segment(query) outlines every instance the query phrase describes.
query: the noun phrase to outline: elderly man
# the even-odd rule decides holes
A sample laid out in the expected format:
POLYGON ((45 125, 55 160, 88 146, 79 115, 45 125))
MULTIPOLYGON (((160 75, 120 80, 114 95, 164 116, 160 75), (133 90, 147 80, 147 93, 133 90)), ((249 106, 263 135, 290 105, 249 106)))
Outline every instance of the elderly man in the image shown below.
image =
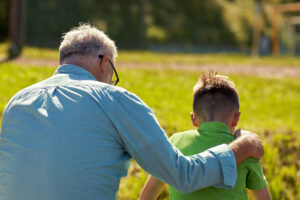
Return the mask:
POLYGON ((165 133, 159 125, 153 113, 147 105, 135 95, 122 88, 114 86, 118 81, 118 77, 114 67, 114 62, 117 52, 114 42, 107 37, 104 33, 89 25, 80 25, 64 35, 60 47, 60 66, 52 77, 22 90, 11 99, 4 112, 0 136, 0 199, 11 200, 51 200, 116 199, 120 178, 126 176, 130 158, 134 158, 146 171, 183 192, 190 192, 200 188, 212 185, 224 188, 233 188, 236 178, 236 165, 249 156, 260 158, 264 152, 261 143, 255 134, 244 134, 235 141, 229 145, 221 145, 197 155, 186 157, 170 144, 165 133))

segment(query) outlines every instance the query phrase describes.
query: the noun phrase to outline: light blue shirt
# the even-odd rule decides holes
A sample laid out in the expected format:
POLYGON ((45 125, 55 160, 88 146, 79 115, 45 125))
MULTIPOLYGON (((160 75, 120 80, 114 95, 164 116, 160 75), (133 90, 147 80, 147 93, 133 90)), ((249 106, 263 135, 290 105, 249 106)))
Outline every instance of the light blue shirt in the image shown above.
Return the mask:
POLYGON ((20 91, 9 102, 4 112, 0 135, 0 199, 11 200, 71 200, 96 199, 115 200, 119 186, 120 178, 127 175, 129 161, 132 157, 149 173, 183 192, 190 192, 208 186, 213 185, 225 188, 232 188, 236 180, 236 166, 234 154, 226 144, 218 146, 197 155, 186 157, 170 143, 164 131, 159 125, 155 116, 148 106, 135 95, 122 88, 99 82, 87 71, 80 67, 72 65, 64 65, 59 67, 54 75, 48 79, 20 91))

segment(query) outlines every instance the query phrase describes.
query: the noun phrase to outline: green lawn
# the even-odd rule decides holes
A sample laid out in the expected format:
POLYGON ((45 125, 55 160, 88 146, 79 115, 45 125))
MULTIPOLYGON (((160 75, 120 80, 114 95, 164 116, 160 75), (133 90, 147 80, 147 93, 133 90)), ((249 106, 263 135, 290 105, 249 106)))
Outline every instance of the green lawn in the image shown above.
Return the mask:
MULTIPOLYGON (((230 78, 236 83, 240 96, 242 116, 241 116, 240 127, 258 131, 270 130, 268 131, 300 131, 299 121, 300 115, 300 80, 296 78, 284 78, 278 79, 266 78, 262 78, 251 76, 244 76, 230 75, 230 78)), ((140 69, 119 69, 121 81, 118 85, 135 93, 143 99, 155 112, 162 126, 166 129, 169 134, 191 128, 191 124, 189 118, 189 114, 192 109, 192 88, 202 72, 178 71, 174 70, 140 69)), ((12 95, 20 89, 46 78, 52 75, 55 69, 50 67, 38 67, 22 66, 10 63, 0 64, 0 111, 3 111, 4 106, 12 95)))
MULTIPOLYGON (((150 64, 174 64, 174 63, 178 65, 182 64, 189 65, 228 65, 257 66, 275 66, 279 67, 283 66, 288 67, 300 67, 300 58, 298 57, 285 56, 275 57, 270 56, 260 57, 252 57, 248 55, 235 53, 227 54, 220 53, 214 54, 208 54, 174 53, 166 53, 146 51, 128 51, 120 50, 117 58, 117 62, 122 62, 150 64)), ((57 49, 42 48, 30 47, 24 47, 22 55, 27 58, 36 59, 53 59, 58 60, 59 56, 57 49)), ((0 46, 0 55, 5 55, 8 47, 8 43, 2 43, 0 46)))
MULTIPOLYGON (((266 130, 275 131, 284 131, 289 130, 296 131, 300 131, 299 121, 300 113, 300 92, 300 83, 299 79, 294 78, 281 79, 261 78, 250 76, 244 76, 230 75, 230 78, 236 83, 240 96, 241 110, 242 114, 241 116, 240 127, 258 131, 266 130)), ((170 133, 184 130, 192 127, 188 116, 192 110, 192 89, 198 78, 202 72, 198 72, 167 70, 150 70, 122 69, 120 72, 121 80, 120 85, 139 95, 155 112, 161 123, 170 133)))
MULTIPOLYGON (((242 117, 239 126, 242 128, 251 130, 257 132, 263 139, 266 151, 266 155, 262 161, 266 177, 269 182, 269 186, 273 199, 300 199, 300 165, 299 161, 300 149, 300 139, 299 135, 300 129, 299 123, 300 115, 300 80, 295 78, 264 78, 252 76, 246 76, 228 75, 235 82, 240 95, 242 117)), ((148 69, 123 69, 119 70, 121 81, 119 85, 135 93, 143 99, 154 111, 160 123, 169 135, 175 132, 192 128, 189 115, 192 108, 192 88, 201 73, 199 72, 168 70, 148 69)), ((23 66, 10 63, 2 63, 0 66, 0 119, 2 116, 4 107, 12 96, 21 89, 48 77, 52 75, 55 69, 50 67, 35 67, 23 65, 23 66)), ((119 195, 119 199, 136 199, 147 176, 135 163, 128 174, 132 175, 122 180, 119 195)), ((120 58, 125 59, 121 57, 126 53, 120 53, 120 58)), ((168 195, 165 191, 164 195, 168 195)))
POLYGON ((211 54, 201 54, 167 53, 162 53, 146 51, 143 52, 139 51, 120 51, 117 61, 124 62, 152 63, 165 64, 173 64, 198 65, 229 65, 256 66, 270 66, 268 67, 276 66, 278 67, 283 66, 296 67, 300 67, 300 59, 296 57, 285 56, 275 57, 270 56, 262 57, 252 57, 248 55, 240 54, 236 53, 226 54, 221 53, 211 54))

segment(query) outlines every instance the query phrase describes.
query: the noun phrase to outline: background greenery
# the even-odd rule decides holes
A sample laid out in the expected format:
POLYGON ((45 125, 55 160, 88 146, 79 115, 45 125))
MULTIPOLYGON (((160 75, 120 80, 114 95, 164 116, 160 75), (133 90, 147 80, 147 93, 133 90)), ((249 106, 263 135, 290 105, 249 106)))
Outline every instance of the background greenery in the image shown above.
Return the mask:
POLYGON ((8 36, 8 30, 9 14, 9 0, 0 0, 0 41, 1 41, 5 40, 8 36))
MULTIPOLYGON (((178 65, 181 67, 201 65, 208 65, 212 66, 216 65, 233 66, 238 66, 259 67, 300 67, 300 57, 290 56, 284 56, 274 57, 270 56, 256 57, 250 57, 247 55, 240 53, 207 53, 203 54, 197 53, 177 53, 157 52, 146 50, 143 51, 139 50, 122 50, 118 52, 118 56, 116 62, 127 63, 132 63, 136 66, 143 65, 149 65, 151 68, 151 64, 168 65, 178 65)), ((52 48, 42 48, 26 46, 22 52, 23 57, 29 59, 49 61, 58 61, 59 55, 57 50, 52 48)), ((0 58, 5 56, 8 46, 9 48, 9 43, 0 43, 0 58)), ((59 63, 57 62, 55 65, 59 63)))
MULTIPOLYGON (((202 72, 198 70, 183 70, 184 66, 215 65, 226 67, 230 66, 253 67, 289 67, 296 68, 300 67, 300 58, 290 56, 280 57, 249 57, 245 54, 217 54, 165 53, 167 52, 238 52, 248 53, 252 44, 253 28, 257 23, 255 16, 256 8, 255 3, 259 0, 170 0, 166 1, 156 0, 83 0, 46 0, 42 1, 34 0, 26 0, 27 9, 26 28, 26 44, 34 46, 55 47, 59 45, 61 34, 78 25, 78 22, 90 22, 104 31, 115 40, 118 47, 122 49, 132 49, 145 48, 165 52, 160 53, 149 51, 120 51, 118 59, 116 64, 127 64, 129 68, 118 68, 121 80, 120 85, 137 94, 154 110, 160 123, 169 136, 176 132, 192 128, 189 118, 192 101, 192 87, 202 72), (164 69, 164 65, 174 65, 182 69, 164 69), (152 65, 161 65, 157 68, 149 69, 152 65), (141 12, 144 4, 145 11, 141 12)), ((266 153, 262 163, 265 174, 269 183, 269 188, 273 199, 277 200, 288 199, 300 199, 300 128, 299 124, 300 114, 300 80, 296 78, 285 77, 277 78, 272 77, 266 78, 264 74, 250 75, 234 74, 228 74, 235 82, 240 93, 242 114, 239 127, 257 132, 263 140, 266 153)), ((34 47, 24 47, 21 59, 0 63, 0 121, 5 106, 9 100, 17 91, 52 75, 55 69, 51 67, 58 57, 58 52, 50 49, 41 49, 34 47), (35 61, 34 65, 29 65, 30 61, 35 61)), ((133 160, 128 175, 121 182, 118 200, 136 200, 148 175, 133 160)), ((8 0, 0 0, 0 41, 8 41, 4 44, 0 44, 0 60, 9 45, 8 26, 10 9, 8 0)), ((270 39, 271 35, 271 22, 274 6, 278 4, 296 2, 300 0, 263 0, 263 27, 260 35, 270 39)), ((291 42, 287 29, 286 17, 300 15, 299 11, 294 13, 282 15, 280 26, 281 47, 291 42)), ((296 37, 294 43, 299 54, 300 35, 300 26, 295 26, 296 37)), ((166 189, 159 199, 166 199, 168 194, 166 189)))
MULTIPOLYGON (((90 22, 103 30, 116 41, 118 47, 123 48, 137 48, 146 47, 154 49, 174 50, 174 46, 177 50, 200 51, 237 51, 242 50, 247 52, 251 46, 253 31, 253 27, 257 24, 256 15, 255 17, 257 0, 192 0, 185 1, 179 0, 170 0, 166 1, 156 0, 128 0, 124 1, 118 0, 104 0, 100 1, 96 0, 66 0, 62 1, 58 0, 46 0, 42 1, 32 0, 26 0, 27 9, 26 10, 26 41, 27 45, 50 47, 58 47, 62 33, 66 32, 71 28, 78 25, 78 22, 90 22), (198 46, 198 48, 191 48, 191 46, 198 46)), ((300 0, 264 0, 262 4, 263 6, 263 27, 260 35, 271 39, 271 23, 274 6, 278 4, 296 2, 300 0)), ((0 41, 8 37, 8 32, 9 0, 0 0, 0 41)), ((281 32, 287 31, 287 22, 283 19, 281 26, 281 32)), ((281 36, 281 43, 288 43, 289 38, 283 33, 281 36)), ((288 14, 281 15, 286 17, 299 15, 299 11, 288 14)), ((296 32, 300 32, 299 26, 295 26, 296 32)))
MULTIPOLYGON (((267 78, 262 75, 255 76, 232 74, 227 74, 235 82, 240 94, 242 116, 238 127, 253 131, 259 134, 263 141, 265 148, 265 154, 262 163, 265 175, 269 183, 269 189, 274 200, 295 199, 300 199, 300 138, 299 134, 300 130, 299 122, 300 116, 300 78, 283 77, 279 78, 267 78)), ((137 94, 153 109, 161 125, 166 131, 169 136, 176 132, 192 128, 189 115, 192 108, 192 88, 203 71, 176 70, 160 68, 154 69, 137 68, 133 66, 133 68, 118 68, 121 80, 119 85, 137 94)), ((51 76, 56 68, 41 65, 33 66, 22 63, 18 64, 14 61, 0 63, 0 121, 5 106, 9 100, 16 92, 25 87, 51 76)), ((202 58, 207 63, 212 62, 218 55, 200 54, 167 54, 160 54, 148 52, 126 52, 120 52, 119 63, 126 62, 130 65, 135 59, 140 64, 147 63, 154 64, 164 58, 163 62, 170 64, 175 57, 181 57, 180 62, 189 64, 190 60, 196 63, 201 63, 202 58)), ((118 194, 118 199, 125 200, 136 200, 148 175, 132 160, 128 176, 121 181, 120 190, 118 194)), ((57 59, 57 52, 50 50, 44 50, 33 48, 25 48, 24 57, 30 58, 57 59)), ((259 61, 268 66, 274 64, 269 57, 262 59, 254 59, 237 55, 228 55, 222 54, 222 60, 228 64, 241 62, 245 59, 250 63, 259 61)), ((291 62, 293 67, 300 67, 292 63, 299 63, 299 59, 293 58, 285 58, 287 63, 291 62)), ((168 194, 166 189, 160 199, 166 199, 168 194)), ((5 48, 0 46, 0 51, 5 48)))

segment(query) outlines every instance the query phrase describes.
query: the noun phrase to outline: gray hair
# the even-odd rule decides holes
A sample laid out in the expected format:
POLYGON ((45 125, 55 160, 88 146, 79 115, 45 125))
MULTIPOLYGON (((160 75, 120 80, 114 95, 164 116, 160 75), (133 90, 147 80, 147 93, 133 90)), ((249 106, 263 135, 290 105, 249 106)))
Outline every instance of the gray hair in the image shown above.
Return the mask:
POLYGON ((106 34, 95 27, 88 24, 82 24, 77 27, 75 27, 68 32, 63 34, 61 43, 59 48, 60 56, 60 62, 62 62, 65 57, 74 53, 83 54, 83 55, 88 54, 92 55, 100 52, 108 55, 113 61, 117 54, 117 50, 114 41, 109 38, 106 34))

